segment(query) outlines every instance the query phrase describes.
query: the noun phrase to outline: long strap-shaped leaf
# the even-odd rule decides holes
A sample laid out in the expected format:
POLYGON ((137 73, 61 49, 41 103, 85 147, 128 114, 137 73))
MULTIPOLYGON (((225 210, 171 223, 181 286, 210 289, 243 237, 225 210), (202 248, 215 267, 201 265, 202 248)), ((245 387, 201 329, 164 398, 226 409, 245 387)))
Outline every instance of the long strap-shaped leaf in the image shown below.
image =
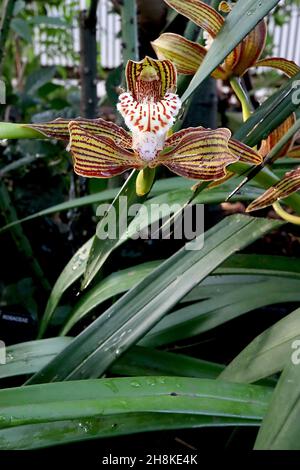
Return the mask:
POLYGON ((293 99, 293 94, 298 92, 294 85, 300 80, 300 72, 296 75, 286 80, 283 85, 258 108, 242 126, 235 132, 234 137, 239 140, 240 140, 251 147, 257 145, 261 140, 265 138, 299 107, 299 103, 297 99, 293 99))
POLYGON ((239 353, 227 367, 221 375, 222 379, 237 382, 255 382, 282 370, 292 356, 293 351, 292 344, 300 338, 300 310, 299 308, 273 325, 258 336, 239 353))
MULTIPOLYGON (((56 212, 60 212, 72 209, 78 207, 82 207, 88 205, 105 203, 113 200, 119 192, 121 188, 116 188, 112 189, 106 189, 96 193, 72 199, 68 201, 57 204, 21 219, 19 219, 15 222, 0 228, 0 233, 8 229, 14 225, 26 222, 38 217, 46 216, 56 212)), ((159 180, 155 182, 151 191, 151 196, 155 196, 162 193, 182 189, 189 189, 191 186, 191 181, 180 177, 173 177, 165 179, 159 180)))
POLYGON ((134 286, 157 267, 163 261, 150 261, 152 262, 143 263, 134 267, 113 273, 101 282, 91 289, 84 295, 81 298, 72 310, 59 335, 64 335, 69 332, 76 322, 78 321, 94 308, 102 302, 115 295, 125 292, 134 286), (120 274, 124 274, 121 278, 120 274))
POLYGON ((92 245, 93 237, 80 247, 65 266, 54 285, 50 294, 39 328, 38 339, 42 337, 63 294, 83 273, 86 265, 86 261, 92 245))
POLYGON ((36 448, 54 444, 99 437, 120 435, 139 432, 147 430, 202 426, 212 424, 212 420, 207 418, 214 418, 214 425, 239 424, 258 425, 266 411, 272 389, 260 386, 228 383, 214 380, 176 377, 144 377, 112 379, 88 380, 65 383, 55 383, 0 390, 0 449, 21 449, 36 448))
POLYGON ((296 279, 300 279, 300 268, 299 259, 295 257, 291 258, 292 257, 281 256, 254 254, 236 254, 231 257, 222 264, 215 272, 215 274, 257 274, 261 275, 266 274, 271 276, 290 277, 296 279))
MULTIPOLYGON (((186 296, 180 301, 184 303, 206 299, 212 299, 205 302, 195 304, 170 314, 166 317, 153 329, 157 332, 166 329, 167 333, 175 327, 180 337, 175 339, 182 339, 182 334, 193 331, 193 334, 197 334, 195 328, 191 328, 190 322, 194 320, 196 326, 207 324, 205 318, 206 314, 212 315, 216 311, 216 322, 212 327, 218 326, 218 321, 224 322, 237 316, 257 308, 279 302, 300 301, 300 294, 297 289, 299 282, 296 274, 296 279, 275 278, 264 275, 260 276, 243 275, 236 276, 229 275, 223 276, 209 276, 205 279, 186 296), (279 283, 283 292, 278 291, 279 283), (250 295, 255 292, 257 290, 257 295, 250 295), (189 324, 185 330, 183 326, 189 324), (235 288, 238 284, 239 289, 235 288), (268 293, 265 297, 264 292, 268 293)), ((84 295, 75 306, 59 334, 66 335, 76 323, 97 308, 96 313, 100 312, 99 307, 103 301, 125 291, 133 287, 156 267, 161 263, 149 262, 113 274, 98 284, 84 295)), ((152 335, 152 330, 146 335, 145 339, 152 335)))
POLYGON ((93 241, 89 254, 82 284, 82 288, 86 288, 98 272, 109 255, 122 237, 126 232, 127 224, 133 217, 128 217, 128 211, 131 205, 144 202, 146 196, 142 197, 137 196, 136 191, 136 182, 137 172, 133 171, 126 181, 118 194, 107 211, 107 214, 111 213, 116 219, 113 225, 113 230, 117 230, 115 235, 109 232, 111 225, 107 224, 106 216, 103 217, 98 226, 97 230, 101 230, 101 227, 107 227, 107 239, 102 239, 97 236, 97 231, 93 241), (122 195, 126 200, 126 205, 122 207, 122 195))
MULTIPOLYGON (((54 422, 50 420, 40 424, 34 424, 6 429, 0 432, 0 448, 4 450, 28 450, 35 449, 73 442, 106 437, 113 437, 143 432, 174 430, 193 428, 235 426, 259 426, 261 419, 256 419, 203 415, 195 415, 187 413, 161 413, 151 412, 116 414, 106 416, 98 415, 84 419, 80 418, 54 422)), ((105 446, 105 453, 107 449, 105 446)))
POLYGON ((298 344, 298 352, 292 349, 291 355, 281 376, 273 394, 268 411, 263 422, 260 430, 258 434, 254 449, 259 450, 300 450, 300 441, 299 437, 300 431, 300 421, 299 417, 300 411, 300 384, 299 361, 299 342, 298 344), (296 353, 296 357, 297 361, 293 360, 292 353, 296 353))
POLYGON ((278 303, 293 302, 300 301, 299 280, 280 278, 269 278, 267 277, 258 283, 250 283, 247 285, 241 285, 233 290, 205 301, 195 303, 187 307, 182 308, 168 315, 158 324, 142 339, 141 344, 152 347, 156 347, 171 343, 203 333, 257 308, 278 303))
POLYGON ((279 221, 252 218, 242 215, 236 215, 227 218, 215 226, 206 233, 204 247, 201 236, 195 242, 191 242, 156 269, 134 288, 125 295, 81 333, 72 343, 47 366, 32 378, 29 382, 34 383, 68 380, 79 378, 98 377, 124 352, 144 335, 186 294, 229 256, 259 237, 264 233, 281 225, 279 221))
POLYGON ((267 15, 270 10, 279 3, 279 0, 239 0, 235 5, 231 12, 227 17, 222 28, 214 40, 212 45, 202 63, 182 97, 183 103, 206 78, 214 71, 216 67, 222 63, 227 56, 256 25, 263 17, 267 15))
MULTIPOLYGON (((224 366, 216 363, 205 361, 176 353, 154 350, 139 346, 134 346, 113 364, 109 372, 119 375, 125 376, 132 376, 159 375, 206 378, 216 378, 223 370, 224 366)), ((30 341, 9 346, 6 351, 6 364, 0 366, 0 378, 19 376, 26 374, 32 374, 38 371, 47 364, 58 354, 72 341, 72 337, 56 337, 40 340, 30 341)))
MULTIPOLYGON (((64 292, 78 279, 82 276, 85 270, 87 258, 92 245, 93 239, 90 239, 76 252, 65 267, 55 283, 49 297, 41 323, 38 338, 42 337, 64 292)), ((185 205, 186 201, 190 196, 190 190, 186 190, 172 191, 168 191, 164 194, 151 199, 145 202, 144 207, 147 208, 154 204, 160 204, 164 211, 143 211, 134 219, 133 224, 129 224, 128 230, 121 240, 117 240, 117 243, 112 247, 115 248, 128 239, 139 230, 145 228, 149 225, 154 224, 163 216, 167 216, 172 213, 172 207, 176 204, 185 205)), ((228 190, 226 184, 223 189, 217 191, 217 188, 213 188, 209 191, 201 193, 192 203, 215 203, 224 200, 228 194, 228 190)), ((248 200, 256 197, 261 193, 252 187, 251 190, 247 187, 247 192, 238 196, 238 200, 248 200)), ((182 178, 177 179, 182 180, 182 178)))

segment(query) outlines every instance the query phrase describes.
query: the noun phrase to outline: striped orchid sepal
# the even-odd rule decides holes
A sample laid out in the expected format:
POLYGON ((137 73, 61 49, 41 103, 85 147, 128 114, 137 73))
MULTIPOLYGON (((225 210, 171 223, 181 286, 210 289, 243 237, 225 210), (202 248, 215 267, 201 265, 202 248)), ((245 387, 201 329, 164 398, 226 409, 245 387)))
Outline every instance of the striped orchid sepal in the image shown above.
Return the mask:
POLYGON ((262 162, 261 156, 254 150, 231 137, 230 129, 222 128, 214 130, 201 127, 184 129, 170 135, 170 131, 181 106, 180 98, 176 94, 176 67, 168 60, 155 60, 148 57, 139 62, 128 61, 126 69, 127 91, 120 95, 117 107, 131 133, 113 123, 98 119, 85 119, 79 118, 71 120, 59 119, 46 123, 28 125, 47 136, 70 142, 68 148, 73 156, 74 170, 77 174, 87 177, 109 178, 130 169, 140 170, 137 188, 139 193, 149 190, 153 182, 155 168, 161 164, 178 175, 193 179, 208 181, 222 180, 227 174, 227 166, 239 160, 257 165, 262 162))
MULTIPOLYGON (((106 121, 103 118, 87 119, 79 117, 71 120, 77 124, 82 128, 96 136, 101 136, 114 139, 118 142, 125 148, 132 148, 132 137, 125 130, 114 123, 106 121)), ((71 121, 68 119, 59 118, 50 122, 39 123, 23 124, 24 127, 29 127, 35 129, 45 136, 59 140, 69 142, 70 138, 69 125, 71 121)))
MULTIPOLYGON (((296 119, 295 113, 292 113, 288 118, 273 131, 262 143, 259 151, 261 155, 265 158, 272 149, 277 143, 286 133, 293 125, 296 119)), ((256 67, 260 67, 260 66, 273 68, 282 72, 289 77, 296 75, 300 71, 300 67, 292 61, 282 58, 272 57, 270 58, 262 59, 258 61, 253 65, 256 67)), ((293 143, 296 137, 293 137, 282 149, 280 153, 277 155, 276 159, 285 156, 285 155, 297 158, 299 157, 299 152, 293 151, 293 143)))
MULTIPOLYGON (((293 112, 289 117, 270 133, 266 139, 262 141, 259 151, 264 160, 267 156, 275 146, 294 124, 296 120, 295 114, 293 112)), ((294 140, 296 139, 294 135, 281 150, 273 161, 284 156, 288 156, 292 149, 294 140)))
MULTIPOLYGON (((186 17, 204 30, 205 47, 174 33, 163 33, 161 36, 151 43, 159 59, 169 59, 175 64, 179 73, 188 74, 194 74, 202 63, 207 52, 223 25, 225 20, 221 14, 213 8, 200 0, 164 0, 168 5, 179 13, 186 17)), ((228 79, 234 76, 241 76, 251 67, 256 63, 265 47, 267 28, 265 20, 261 20, 256 26, 232 51, 212 74, 213 78, 228 79)), ((225 14, 230 13, 232 7, 228 2, 222 1, 219 6, 219 10, 225 14)))
POLYGON ((290 60, 278 57, 268 57, 270 58, 261 59, 256 62, 253 65, 256 67, 269 67, 282 72, 289 77, 291 77, 295 75, 300 71, 300 67, 294 62, 290 60))
POLYGON ((299 159, 300 157, 300 145, 295 145, 289 150, 288 151, 286 155, 287 157, 292 158, 299 159))
POLYGON ((287 197, 300 189, 300 168, 299 168, 287 173, 281 180, 271 187, 249 205, 246 210, 248 212, 265 208, 274 204, 279 200, 287 197))

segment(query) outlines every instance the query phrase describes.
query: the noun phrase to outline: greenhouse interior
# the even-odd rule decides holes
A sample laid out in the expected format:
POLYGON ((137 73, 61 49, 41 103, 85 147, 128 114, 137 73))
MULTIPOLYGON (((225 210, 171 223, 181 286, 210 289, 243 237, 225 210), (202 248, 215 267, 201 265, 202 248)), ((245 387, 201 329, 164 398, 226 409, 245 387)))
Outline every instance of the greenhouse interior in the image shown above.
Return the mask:
POLYGON ((212 463, 244 454, 261 464, 266 459, 288 467, 288 455, 270 451, 300 451, 300 0, 44 0, 0 0, 0 230, 1 248, 0 305, 0 451, 35 451, 21 456, 54 456, 60 452, 97 465, 120 465, 130 468, 143 465, 202 465, 206 453, 212 463))

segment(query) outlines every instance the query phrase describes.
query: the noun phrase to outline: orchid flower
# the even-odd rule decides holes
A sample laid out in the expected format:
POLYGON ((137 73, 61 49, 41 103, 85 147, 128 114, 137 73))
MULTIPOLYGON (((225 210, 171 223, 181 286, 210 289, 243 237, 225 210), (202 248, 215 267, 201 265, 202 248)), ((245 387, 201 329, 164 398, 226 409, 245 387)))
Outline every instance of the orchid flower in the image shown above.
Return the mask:
MULTIPOLYGON (((168 5, 179 13, 186 17, 204 30, 205 47, 195 42, 189 40, 177 34, 171 33, 164 33, 151 43, 159 59, 169 59, 174 63, 179 73, 186 74, 195 74, 197 70, 202 63, 214 39, 223 26, 225 20, 219 12, 205 3, 199 0, 164 0, 168 5)), ((233 77, 240 77, 252 66, 259 66, 272 67, 278 69, 291 76, 297 73, 300 69, 294 62, 281 58, 268 58, 259 60, 265 46, 267 31, 266 22, 262 20, 256 26, 234 49, 217 68, 213 71, 212 76, 224 80, 233 77)), ((222 1, 222 11, 226 13, 230 11, 231 8, 227 2, 222 1)))
POLYGON ((226 175, 226 166, 239 160, 256 165, 261 163, 262 157, 254 150, 231 137, 230 129, 222 128, 214 130, 199 127, 184 129, 169 135, 172 126, 181 106, 180 98, 175 94, 177 80, 176 69, 170 60, 157 60, 147 57, 140 62, 128 61, 126 68, 127 91, 120 95, 117 108, 123 117, 130 133, 115 124, 101 119, 85 119, 79 118, 71 120, 59 119, 46 123, 27 125, 47 136, 69 141, 68 148, 73 156, 74 170, 78 175, 88 177, 107 178, 120 174, 129 169, 143 170, 147 168, 153 169, 160 165, 165 166, 178 175, 193 179, 209 181, 223 179, 226 175))
POLYGON ((279 200, 287 197, 300 189, 300 167, 285 174, 283 178, 274 185, 272 186, 260 196, 256 199, 247 207, 246 211, 249 212, 256 210, 262 209, 269 206, 274 204, 279 200))

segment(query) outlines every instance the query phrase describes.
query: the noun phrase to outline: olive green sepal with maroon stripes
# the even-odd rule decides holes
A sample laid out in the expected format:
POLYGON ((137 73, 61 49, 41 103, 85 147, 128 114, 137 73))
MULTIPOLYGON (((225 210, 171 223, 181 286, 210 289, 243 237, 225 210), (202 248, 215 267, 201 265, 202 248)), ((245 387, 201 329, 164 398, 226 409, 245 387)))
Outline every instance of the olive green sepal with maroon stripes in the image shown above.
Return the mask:
POLYGON ((93 119, 86 119, 79 117, 71 120, 60 118, 49 122, 41 123, 24 124, 23 126, 37 130, 48 137, 66 141, 70 141, 69 122, 76 122, 79 126, 87 131, 92 133, 97 136, 102 136, 112 138, 117 141, 118 141, 121 146, 127 148, 131 148, 132 144, 132 139, 129 133, 114 123, 105 120, 101 118, 93 119))
POLYGON ((111 138, 103 135, 99 136, 93 134, 89 132, 84 128, 79 125, 77 121, 73 121, 69 122, 70 140, 69 146, 74 162, 74 170, 76 174, 87 177, 109 178, 115 176, 133 168, 140 169, 145 166, 137 157, 135 153, 120 146, 111 138))
POLYGON ((271 187, 259 197, 252 202, 247 208, 246 211, 249 212, 256 210, 262 209, 271 205, 277 201, 278 199, 282 199, 287 197, 300 189, 300 168, 298 168, 286 174, 283 179, 271 187))

